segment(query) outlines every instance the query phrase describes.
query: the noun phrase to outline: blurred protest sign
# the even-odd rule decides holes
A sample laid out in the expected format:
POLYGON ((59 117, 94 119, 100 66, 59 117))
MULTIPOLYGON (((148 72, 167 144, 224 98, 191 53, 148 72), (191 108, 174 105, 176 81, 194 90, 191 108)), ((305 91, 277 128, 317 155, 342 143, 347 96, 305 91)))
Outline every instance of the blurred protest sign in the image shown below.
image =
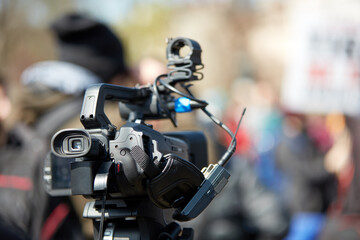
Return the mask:
POLYGON ((291 48, 282 91, 282 104, 288 110, 296 112, 309 113, 329 113, 334 112, 343 113, 349 115, 359 115, 360 109, 360 2, 352 0, 316 0, 314 1, 301 1, 290 13, 291 48))

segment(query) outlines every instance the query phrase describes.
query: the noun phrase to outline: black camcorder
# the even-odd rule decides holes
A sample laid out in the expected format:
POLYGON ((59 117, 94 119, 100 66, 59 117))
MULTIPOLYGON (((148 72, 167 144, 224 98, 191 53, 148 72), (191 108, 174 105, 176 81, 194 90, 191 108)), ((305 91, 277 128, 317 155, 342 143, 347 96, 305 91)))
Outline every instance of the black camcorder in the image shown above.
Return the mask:
POLYGON ((188 229, 180 230, 177 224, 163 222, 162 209, 174 209, 173 219, 180 221, 188 221, 198 216, 227 183, 230 175, 224 167, 234 151, 236 144, 235 136, 229 129, 206 110, 207 102, 194 97, 190 90, 189 81, 199 80, 203 77, 199 70, 203 68, 201 61, 201 47, 196 41, 182 37, 168 40, 167 54, 169 72, 156 78, 152 85, 131 88, 107 84, 92 85, 85 92, 80 118, 84 129, 67 129, 57 132, 53 137, 51 143, 52 153, 45 165, 44 177, 48 192, 54 195, 62 195, 66 194, 81 195, 96 200, 88 203, 84 210, 83 217, 94 219, 95 236, 110 239, 120 236, 130 239, 192 239, 192 232, 188 229), (216 164, 208 164, 206 139, 204 133, 199 131, 187 131, 160 133, 147 124, 145 120, 168 119, 177 127, 176 113, 192 111, 199 108, 233 137, 233 141, 221 160, 216 164), (117 101, 121 117, 127 121, 119 130, 110 122, 104 111, 105 101, 117 101), (184 57, 180 52, 185 46, 190 50, 184 57), (137 227, 128 227, 130 217, 137 227), (127 232, 137 233, 138 237, 130 237, 127 232), (156 227, 148 227, 148 222, 155 223, 156 227), (61 179, 62 184, 57 182, 57 178, 61 179), (123 222, 115 227, 117 221, 123 222))

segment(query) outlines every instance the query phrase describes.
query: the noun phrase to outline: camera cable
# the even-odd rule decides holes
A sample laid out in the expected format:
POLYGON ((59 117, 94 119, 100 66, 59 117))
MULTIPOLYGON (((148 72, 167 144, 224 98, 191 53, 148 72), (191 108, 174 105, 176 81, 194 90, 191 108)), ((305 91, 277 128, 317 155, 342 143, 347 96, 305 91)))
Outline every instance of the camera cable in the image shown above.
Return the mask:
POLYGON ((153 89, 154 93, 156 96, 160 104, 162 110, 166 112, 167 118, 168 116, 175 127, 177 127, 178 126, 176 120, 171 114, 171 113, 164 102, 161 98, 159 93, 158 84, 159 82, 164 85, 160 79, 162 77, 166 77, 167 75, 168 74, 163 74, 159 76, 155 79, 155 81, 153 85, 153 89))
MULTIPOLYGON (((227 150, 218 162, 219 166, 225 166, 226 164, 230 159, 234 152, 235 152, 237 143, 236 136, 242 121, 244 114, 245 116, 246 108, 244 108, 238 124, 235 133, 234 133, 223 123, 218 119, 204 107, 200 109, 215 123, 215 124, 219 126, 223 129, 230 135, 232 139, 230 144, 227 150)), ((187 85, 181 84, 182 87, 187 91, 188 95, 188 96, 192 97, 194 101, 197 101, 202 102, 202 101, 195 98, 189 88, 192 85, 187 85)))
POLYGON ((105 218, 105 211, 106 195, 107 193, 105 189, 104 194, 102 197, 102 201, 101 214, 101 218, 100 222, 99 231, 98 240, 104 239, 103 238, 103 230, 105 218))
POLYGON ((246 111, 246 108, 244 108, 235 133, 234 133, 222 122, 206 109, 207 102, 199 99, 195 97, 190 90, 191 84, 187 85, 181 83, 181 87, 186 90, 187 94, 182 92, 181 91, 162 80, 161 81, 161 77, 167 76, 165 74, 160 76, 155 80, 154 91, 159 100, 161 106, 167 113, 168 111, 168 116, 172 116, 166 105, 160 97, 158 91, 158 82, 166 88, 175 93, 183 97, 187 98, 196 102, 205 107, 201 107, 201 109, 215 124, 219 126, 227 132, 231 136, 232 140, 227 150, 218 162, 219 165, 224 166, 228 162, 235 151, 236 147, 236 135, 246 111))

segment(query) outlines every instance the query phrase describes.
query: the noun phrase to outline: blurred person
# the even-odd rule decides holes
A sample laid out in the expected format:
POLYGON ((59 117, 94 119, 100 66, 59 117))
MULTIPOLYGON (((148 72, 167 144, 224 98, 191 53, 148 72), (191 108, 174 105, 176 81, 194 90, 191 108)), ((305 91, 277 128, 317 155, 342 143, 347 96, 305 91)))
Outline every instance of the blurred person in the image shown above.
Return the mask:
POLYGON ((243 126, 247 133, 249 141, 243 138, 239 138, 239 143, 249 147, 243 153, 237 152, 244 158, 252 161, 252 171, 255 171, 257 181, 268 191, 273 195, 277 206, 281 206, 279 210, 290 229, 286 239, 314 239, 321 230, 326 217, 326 213, 337 196, 337 177, 333 169, 337 167, 329 163, 328 156, 337 147, 334 143, 335 139, 326 122, 327 116, 298 114, 283 111, 277 104, 276 97, 270 85, 262 82, 252 83, 247 82, 247 89, 246 84, 242 84, 243 90, 242 98, 237 106, 246 102, 251 102, 243 126))
POLYGON ((360 206, 359 202, 360 190, 360 177, 359 179, 360 166, 359 162, 360 156, 359 152, 360 134, 360 124, 359 117, 353 116, 345 116, 346 126, 348 131, 341 132, 336 145, 330 153, 327 159, 328 163, 327 164, 330 170, 338 174, 339 182, 338 197, 327 218, 319 238, 321 240, 335 240, 339 239, 346 240, 360 240, 360 206))
POLYGON ((2 239, 34 239, 39 237, 41 226, 41 217, 44 211, 33 203, 33 201, 27 201, 30 196, 36 201, 42 201, 45 197, 44 191, 40 188, 34 187, 40 185, 42 180, 40 176, 37 168, 32 165, 41 157, 33 148, 42 149, 46 148, 42 142, 37 142, 31 131, 24 126, 18 127, 11 130, 5 129, 4 125, 11 112, 12 105, 8 96, 8 87, 4 78, 0 75, 0 140, 0 197, 0 234, 2 239), (24 158, 23 169, 14 169, 14 159, 24 158), (29 168, 34 169, 34 171, 28 171, 29 168), (33 154, 28 156, 29 152, 33 154), (29 133, 27 136, 24 132, 29 133))
MULTIPOLYGON (((44 238, 42 232, 50 232, 55 233, 57 223, 67 227, 72 226, 73 230, 69 231, 64 229, 61 233, 57 233, 57 239, 82 239, 82 235, 79 222, 75 220, 76 216, 68 201, 62 201, 51 215, 46 215, 46 207, 48 202, 48 197, 43 188, 42 171, 42 160, 47 151, 47 141, 37 135, 35 131, 22 123, 18 123, 11 129, 2 129, 1 133, 0 158, 0 235, 2 239, 50 239, 44 238), (44 222, 44 216, 48 217, 44 222)), ((9 116, 12 108, 7 94, 6 85, 2 79, 0 82, 1 114, 0 125, 2 126, 9 116)))
POLYGON ((124 47, 121 41, 111 29, 102 23, 83 14, 71 13, 63 16, 56 20, 51 26, 52 29, 56 36, 58 44, 59 60, 61 61, 75 64, 88 70, 93 73, 105 83, 126 85, 132 82, 128 75, 128 67, 125 61, 124 47))
POLYGON ((277 165, 289 178, 292 183, 289 190, 291 198, 289 201, 290 211, 293 213, 305 211, 324 212, 332 201, 328 198, 327 191, 331 191, 328 194, 333 195, 336 188, 335 175, 329 172, 325 167, 325 155, 331 148, 333 144, 333 140, 330 134, 326 128, 323 116, 310 116, 298 114, 286 114, 284 121, 284 133, 283 138, 277 149, 277 165))
POLYGON ((253 166, 247 161, 239 158, 235 155, 232 160, 238 162, 230 170, 231 180, 222 192, 200 216, 196 224, 196 229, 197 239, 206 240, 280 240, 287 234, 288 228, 288 219, 279 202, 275 194, 264 186, 255 173, 253 166))
POLYGON ((141 59, 140 60, 136 67, 133 71, 133 74, 137 81, 140 85, 145 85, 154 83, 154 81, 159 75, 164 74, 167 72, 166 63, 164 63, 154 57, 145 57, 141 59))
MULTIPOLYGON (((254 113, 265 109, 263 103, 259 103, 255 98, 264 85, 256 83, 249 79, 242 79, 234 84, 232 97, 226 109, 223 119, 224 123, 234 132, 236 128, 245 105, 247 108, 242 124, 236 137, 237 141, 237 148, 232 158, 227 166, 231 174, 229 183, 220 195, 215 199, 210 207, 204 211, 197 223, 199 239, 209 239, 213 240, 222 239, 273 240, 280 240, 287 234, 288 226, 288 219, 276 194, 261 181, 262 180, 256 172, 257 158, 255 146, 255 133, 262 128, 259 119, 254 126, 254 113), (249 128, 249 123, 253 124, 249 128)), ((232 139, 221 132, 218 136, 219 151, 221 155, 221 148, 226 148, 232 139)))
MULTIPOLYGON (((27 92, 38 91, 44 88, 44 93, 48 89, 54 90, 66 96, 61 96, 60 98, 79 96, 82 102, 82 95, 85 90, 90 84, 99 83, 103 83, 116 84, 130 87, 136 84, 125 61, 125 56, 123 44, 111 29, 102 23, 88 16, 77 13, 69 13, 55 20, 51 25, 51 29, 57 43, 58 56, 58 60, 38 62, 33 65, 24 71, 22 79, 23 83, 27 86, 27 92), (70 79, 73 74, 74 79, 70 79)), ((33 103, 23 98, 22 107, 21 119, 32 126, 35 121, 49 106, 38 106, 42 103, 33 103)), ((117 109, 116 104, 112 104, 109 108, 117 109)), ((115 111, 111 111, 113 116, 115 111)), ((48 99, 51 94, 45 98, 48 99)), ((118 111, 116 118, 118 118, 118 111)), ((78 119, 75 120, 79 123, 78 119)))
POLYGON ((326 168, 326 156, 333 147, 334 139, 331 135, 325 123, 326 116, 322 115, 311 115, 288 113, 285 116, 283 126, 283 137, 279 143, 276 150, 276 166, 284 175, 286 180, 283 191, 282 197, 291 219, 291 224, 289 233, 285 239, 289 240, 294 239, 316 239, 320 233, 327 216, 327 212, 336 198, 337 192, 337 179, 335 174, 326 168))
MULTIPOLYGON (((16 115, 21 123, 14 125, 14 130, 19 133, 18 138, 26 143, 15 145, 19 147, 13 154, 11 160, 1 162, 0 170, 8 175, 7 179, 2 176, 3 181, 9 184, 22 183, 25 190, 15 186, 0 188, 1 207, 0 218, 5 220, 7 225, 17 230, 19 239, 84 239, 79 220, 73 206, 74 202, 80 216, 85 201, 78 198, 72 198, 73 202, 67 197, 50 197, 45 192, 42 179, 43 161, 49 150, 50 139, 57 130, 68 127, 80 127, 79 116, 85 89, 91 84, 104 82, 114 84, 131 85, 132 81, 128 73, 128 69, 125 63, 123 45, 113 32, 105 25, 87 16, 75 13, 63 15, 52 23, 51 28, 57 40, 59 51, 59 60, 51 61, 45 61, 33 64, 24 71, 21 79, 24 86, 17 90, 18 98, 16 115)), ((84 230, 88 228, 88 224, 83 226, 84 230)), ((111 106, 112 110, 118 106, 111 106)), ((5 159, 4 154, 1 159, 5 159)))

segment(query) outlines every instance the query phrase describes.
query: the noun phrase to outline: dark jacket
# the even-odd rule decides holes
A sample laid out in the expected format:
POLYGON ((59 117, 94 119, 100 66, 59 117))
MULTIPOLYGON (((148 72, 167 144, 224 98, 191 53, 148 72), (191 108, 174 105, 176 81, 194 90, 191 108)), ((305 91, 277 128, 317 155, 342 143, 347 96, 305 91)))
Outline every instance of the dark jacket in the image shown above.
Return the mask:
POLYGON ((288 220, 277 198, 274 193, 265 188, 256 175, 252 166, 244 160, 238 160, 236 166, 236 168, 232 169, 229 183, 221 193, 200 216, 196 221, 196 225, 195 233, 198 235, 196 239, 217 240, 239 240, 243 239, 250 240, 258 240, 262 239, 273 240, 279 240, 283 238, 287 232, 288 228, 288 220))
POLYGON ((43 165, 44 159, 49 149, 49 140, 43 136, 42 137, 35 131, 23 125, 17 125, 8 135, 7 142, 0 150, 0 233, 1 239, 83 239, 80 222, 74 211, 70 200, 66 197, 50 197, 45 190, 43 180, 43 165))
POLYGON ((0 220, 4 225, 9 233, 13 232, 20 239, 39 239, 43 217, 45 213, 47 195, 42 187, 42 161, 40 161, 46 149, 45 143, 39 139, 37 139, 32 131, 23 125, 18 125, 8 135, 7 141, 5 146, 1 147, 0 152, 0 220))
POLYGON ((293 137, 285 137, 277 147, 276 163, 278 167, 288 179, 287 185, 284 190, 285 201, 290 211, 291 215, 301 212, 325 212, 336 196, 337 184, 336 176, 328 172, 324 166, 324 159, 325 153, 321 151, 313 144, 311 140, 305 132, 303 132, 293 137))

